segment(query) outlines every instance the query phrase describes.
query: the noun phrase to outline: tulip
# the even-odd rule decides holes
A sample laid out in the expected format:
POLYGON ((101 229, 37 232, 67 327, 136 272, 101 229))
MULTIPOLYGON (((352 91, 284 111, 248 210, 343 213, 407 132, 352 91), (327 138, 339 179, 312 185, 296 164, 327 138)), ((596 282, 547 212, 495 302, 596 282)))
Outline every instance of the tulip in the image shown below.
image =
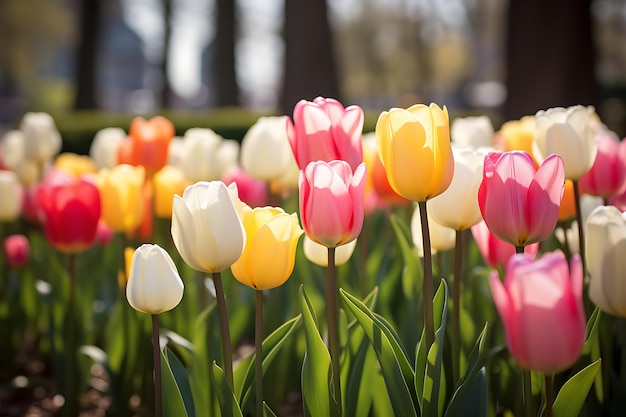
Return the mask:
POLYGON ((12 171, 4 170, 0 170, 0 222, 11 222, 17 219, 20 215, 22 208, 22 187, 16 174, 12 171))
POLYGON ((469 228, 482 220, 480 208, 478 204, 478 192, 483 176, 483 163, 486 152, 469 149, 457 149, 453 147, 454 155, 454 175, 449 187, 441 194, 429 201, 429 211, 436 222, 443 226, 459 231, 469 228))
POLYGON ((7 237, 4 242, 4 253, 7 264, 13 267, 19 267, 24 265, 28 262, 30 255, 30 246, 28 238, 24 235, 20 234, 15 234, 7 237))
POLYGON ((89 248, 94 242, 101 211, 100 195, 97 187, 91 182, 84 180, 75 180, 71 183, 58 185, 44 184, 38 188, 37 195, 44 217, 44 231, 49 241, 60 251, 71 254, 80 252, 89 248))
POLYGON ((626 178, 626 141, 620 141, 613 134, 605 133, 595 137, 598 147, 598 152, 596 156, 594 164, 588 172, 580 178, 579 183, 581 193, 602 197, 607 200, 611 197, 620 194, 624 189, 626 178))
POLYGON ((564 187, 564 171, 562 159, 557 155, 550 155, 536 171, 532 158, 527 153, 519 151, 501 153, 491 152, 485 158, 484 163, 483 180, 478 191, 478 201, 483 218, 489 228, 497 237, 518 247, 542 241, 552 233, 557 223, 560 203, 564 187))
POLYGON ((126 292, 128 302, 135 310, 149 314, 159 314, 171 310, 177 306, 183 298, 184 284, 170 255, 160 246, 151 244, 144 244, 136 249, 133 255, 126 292))
MULTIPOLYGON (((563 227, 555 229, 555 237, 572 253, 580 253, 579 241, 580 240, 577 220, 573 220, 569 226, 565 228, 566 224, 562 224, 563 227)), ((588 195, 581 195, 580 203, 582 223, 585 225, 590 213, 597 207, 603 205, 603 199, 600 197, 595 197, 588 195)))
MULTIPOLYGON (((305 235, 303 243, 303 251, 306 258, 313 263, 323 267, 328 267, 328 249, 327 247, 317 243, 312 240, 305 235)), ((352 241, 336 248, 335 257, 335 266, 343 265, 350 259, 356 247, 357 239, 352 241)))
POLYGON ((143 202, 144 200, 143 188, 145 180, 145 171, 143 167, 123 164, 118 165, 111 169, 104 168, 99 171, 96 182, 101 194, 102 202, 102 216, 107 225, 117 232, 132 232, 141 224, 145 211, 143 202))
POLYGON ((248 130, 241 141, 241 164, 243 168, 251 177, 265 181, 270 181, 283 177, 287 171, 295 168, 296 176, 299 171, 295 162, 285 127, 289 116, 279 116, 277 117, 260 117, 248 130))
POLYGON ((566 179, 564 187, 564 190, 559 210, 558 221, 561 222, 565 222, 575 218, 576 216, 576 203, 574 189, 574 185, 572 180, 566 179))
POLYGON ((590 213, 586 223, 586 228, 587 266, 590 277, 589 294, 591 301, 609 314, 621 317, 626 317, 626 286, 624 286, 624 269, 626 265, 626 258, 623 253, 626 248, 626 215, 614 206, 600 206, 590 213))
MULTIPOLYGON (((430 239, 431 253, 435 253, 449 250, 455 247, 456 235, 456 231, 439 223, 431 216, 428 220, 430 239)), ((417 250, 417 255, 424 258, 424 249, 419 206, 415 206, 411 219, 411 230, 413 242, 417 250)), ((428 202, 428 207, 430 210, 430 202, 428 202)))
POLYGON ((90 157, 67 152, 58 155, 54 164, 56 168, 70 173, 76 177, 80 177, 89 174, 95 174, 97 170, 95 164, 90 157))
POLYGON ((216 181, 212 182, 199 182, 187 187, 182 196, 174 195, 171 232, 175 245, 184 261, 192 268, 204 272, 220 272, 231 266, 241 255, 245 244, 245 231, 237 208, 239 203, 223 182, 216 181))
POLYGON ((492 123, 488 116, 484 115, 480 116, 455 118, 452 122, 450 132, 452 143, 459 147, 469 147, 473 148, 488 147, 492 147, 494 143, 494 131, 492 123))
POLYGON ((261 207, 266 205, 268 200, 268 190, 267 185, 264 181, 256 179, 248 175, 245 171, 238 167, 237 168, 231 169, 229 173, 224 176, 221 180, 227 185, 233 183, 237 184, 239 198, 246 204, 253 207, 261 207))
POLYGON ((396 108, 381 113, 376 124, 376 136, 381 160, 385 168, 390 185, 398 194, 412 201, 423 202, 440 194, 447 189, 452 180, 454 168, 452 151, 450 143, 448 111, 445 106, 441 110, 435 103, 428 106, 417 104, 405 110, 396 108))
POLYGON ((540 111, 535 115, 536 123, 536 135, 533 147, 533 153, 538 162, 542 162, 549 154, 559 154, 563 160, 565 168, 565 177, 574 181, 578 180, 591 169, 596 157, 598 146, 593 136, 591 125, 594 110, 592 106, 585 107, 579 105, 566 108, 552 108, 545 111, 540 111))
POLYGON ((61 149, 62 143, 61 136, 56 126, 53 118, 49 114, 41 112, 30 112, 25 114, 20 124, 20 129, 23 133, 24 137, 25 151, 26 157, 39 163, 47 161, 54 157, 61 149))
MULTIPOLYGON (((475 242, 486 264, 492 268, 496 269, 506 266, 509 260, 516 252, 515 246, 496 237, 489 229, 484 221, 482 221, 471 227, 471 232, 475 242)), ((534 258, 538 252, 539 247, 539 243, 536 243, 524 246, 524 253, 528 256, 534 258)))
POLYGON ((90 146, 89 154, 98 169, 103 168, 112 168, 118 164, 118 149, 127 138, 126 132, 120 128, 108 127, 100 130, 96 133, 90 146))
POLYGON ((166 165, 168 157, 168 149, 171 141, 175 134, 175 130, 172 122, 161 116, 155 116, 149 120, 139 117, 134 118, 129 129, 129 138, 132 144, 131 148, 132 160, 131 165, 142 165, 150 175, 154 173, 166 165))
POLYGON ((503 123, 500 130, 500 135, 503 141, 501 149, 505 152, 517 150, 527 152, 533 159, 535 166, 539 165, 535 161, 533 154, 533 145, 535 137, 536 123, 535 116, 525 116, 518 120, 513 120, 503 123))
POLYGON ((238 162, 239 161, 240 145, 238 141, 230 139, 223 139, 221 142, 216 151, 215 158, 217 173, 219 179, 221 179, 232 171, 240 169, 238 162))
POLYGON ((189 184, 183 173, 177 167, 166 165, 154 175, 153 181, 154 187, 154 212, 157 217, 164 218, 172 218, 172 203, 174 195, 181 195, 189 184))
POLYGON ((490 277, 490 285, 494 300, 505 327, 508 348, 514 358, 523 369, 530 369, 548 374, 553 374, 564 370, 572 366, 580 356, 584 342, 586 321, 582 300, 583 271, 580 255, 573 255, 569 270, 565 255, 560 252, 550 252, 535 260, 523 254, 515 254, 508 262, 504 284, 500 280, 497 271, 493 271, 490 277))
POLYGON ((328 162, 319 161, 310 163, 300 174, 299 185, 299 203, 302 222, 307 235, 312 240, 329 248, 340 246, 356 239, 361 231, 364 217, 364 193, 366 173, 365 163, 361 163, 354 173, 346 161, 334 161, 328 162))
POLYGON ((11 169, 15 169, 25 158, 25 141, 23 132, 19 130, 11 130, 5 133, 0 142, 0 152, 2 165, 6 168, 11 169))
POLYGON ((335 99, 318 97, 312 101, 300 100, 294 108, 293 121, 287 119, 286 127, 290 145, 300 170, 305 170, 310 162, 321 161, 343 160, 347 162, 354 172, 363 160, 361 138, 364 119, 363 109, 355 105, 344 108, 342 104, 335 99))
POLYGON ((299 225, 297 214, 287 214, 280 208, 269 207, 255 208, 246 207, 243 212, 243 223, 246 234, 246 245, 240 258, 232 265, 231 270, 235 278, 242 283, 256 290, 262 291, 275 288, 283 284, 290 276, 294 267, 296 250, 299 238, 303 232, 299 225))

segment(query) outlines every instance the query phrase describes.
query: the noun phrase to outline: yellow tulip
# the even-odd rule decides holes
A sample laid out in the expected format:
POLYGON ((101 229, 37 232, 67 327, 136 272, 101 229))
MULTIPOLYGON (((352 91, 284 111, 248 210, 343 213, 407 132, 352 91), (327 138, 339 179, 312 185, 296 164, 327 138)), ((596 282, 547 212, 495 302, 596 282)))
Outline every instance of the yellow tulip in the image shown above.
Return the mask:
POLYGON ((144 202, 143 189, 145 178, 145 172, 143 166, 132 166, 123 164, 118 165, 111 169, 104 168, 99 171, 97 178, 96 183, 100 191, 102 208, 101 217, 109 227, 117 232, 129 232, 133 231, 141 224, 144 214, 144 202))
POLYGON ((247 237, 244 250, 240 258, 232 265, 231 270, 236 279, 256 290, 266 290, 280 286, 288 279, 292 272, 294 267, 296 250, 299 238, 303 233, 296 214, 287 214, 281 208, 267 207, 254 209, 246 207, 243 212, 243 222, 247 237))
MULTIPOLYGON (((527 152, 534 160, 533 151, 533 144, 535 137, 536 122, 534 116, 525 116, 520 119, 508 121, 501 126, 500 133, 503 140, 503 151, 507 152, 508 151, 519 150, 527 152)), ((535 166, 539 166, 538 165, 535 160, 535 166)))
POLYGON ((375 129, 380 158, 385 168, 390 185, 397 193, 406 198, 418 202, 423 202, 440 194, 447 189, 452 179, 454 170, 454 164, 450 140, 449 116, 446 107, 441 108, 435 104, 428 106, 421 104, 416 104, 405 110, 397 108, 382 112, 379 117, 375 129))
POLYGON ((81 155, 74 153, 66 152, 58 155, 55 161, 55 167, 71 174, 77 177, 80 177, 87 174, 95 174, 97 170, 94 161, 89 156, 81 155))
POLYGON ((166 165, 155 174, 153 179, 154 183, 154 212, 157 217, 164 218, 172 218, 172 207, 174 194, 182 195, 189 182, 186 178, 181 170, 170 165, 166 165))

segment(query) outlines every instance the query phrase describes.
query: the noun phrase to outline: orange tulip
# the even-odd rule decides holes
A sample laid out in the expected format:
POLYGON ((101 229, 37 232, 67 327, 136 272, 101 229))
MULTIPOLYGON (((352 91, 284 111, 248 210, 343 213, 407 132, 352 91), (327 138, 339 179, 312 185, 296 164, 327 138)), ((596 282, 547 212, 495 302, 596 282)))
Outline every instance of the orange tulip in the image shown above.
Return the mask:
POLYGON ((168 157, 168 149, 171 141, 175 134, 175 130, 172 122, 161 116, 156 116, 149 120, 137 116, 131 123, 129 130, 129 138, 131 141, 131 165, 143 165, 149 175, 154 173, 166 165, 168 157))

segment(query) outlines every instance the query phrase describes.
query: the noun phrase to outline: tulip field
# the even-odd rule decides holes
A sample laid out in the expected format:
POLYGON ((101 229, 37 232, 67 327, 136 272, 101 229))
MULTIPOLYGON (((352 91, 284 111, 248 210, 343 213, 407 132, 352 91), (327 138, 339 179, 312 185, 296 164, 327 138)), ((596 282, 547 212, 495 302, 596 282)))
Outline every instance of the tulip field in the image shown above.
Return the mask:
POLYGON ((622 416, 626 414, 626 216, 626 142, 606 128, 592 107, 551 108, 495 127, 487 116, 451 117, 445 106, 420 104, 381 112, 373 132, 364 132, 364 109, 320 97, 296 103, 292 116, 261 116, 240 142, 220 136, 209 128, 191 128, 178 138, 173 122, 162 116, 135 118, 127 128, 109 127, 96 133, 87 156, 60 152, 63 140, 50 114, 26 113, 17 127, 0 139, 0 416, 124 417, 301 416, 313 417, 464 416, 622 416))

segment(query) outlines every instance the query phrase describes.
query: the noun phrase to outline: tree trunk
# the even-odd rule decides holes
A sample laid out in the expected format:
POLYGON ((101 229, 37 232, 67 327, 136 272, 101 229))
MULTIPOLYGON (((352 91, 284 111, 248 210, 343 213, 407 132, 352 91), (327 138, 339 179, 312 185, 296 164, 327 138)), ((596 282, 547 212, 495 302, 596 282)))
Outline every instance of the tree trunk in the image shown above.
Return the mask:
POLYGON ((216 0, 216 23, 215 48, 213 87, 215 94, 217 107, 239 106, 239 87, 236 78, 235 51, 235 46, 237 27, 235 0, 216 0))
POLYGON ((80 0, 79 29, 79 39, 78 54, 76 62, 76 93, 74 107, 76 109, 96 109, 98 105, 96 79, 98 42, 99 44, 100 30, 101 6, 100 0, 80 0))
POLYGON ((166 109, 170 107, 171 103, 172 90, 169 78, 168 61, 170 54, 170 49, 172 26, 172 0, 162 0, 164 29, 163 38, 163 54, 161 64, 161 74, 162 78, 161 95, 161 108, 166 109))
POLYGON ((577 104, 590 105, 598 105, 598 89, 594 75, 595 53, 593 44, 590 5, 591 0, 511 0, 509 5, 507 55, 507 86, 508 94, 503 116, 508 119, 517 119, 525 115, 533 115, 539 110, 557 106, 568 106, 577 104))
POLYGON ((286 0, 285 5, 283 34, 285 43, 285 55, 282 94, 280 106, 283 113, 291 114, 296 103, 301 99, 311 100, 318 96, 335 98, 340 100, 332 34, 328 18, 326 0, 286 0))

